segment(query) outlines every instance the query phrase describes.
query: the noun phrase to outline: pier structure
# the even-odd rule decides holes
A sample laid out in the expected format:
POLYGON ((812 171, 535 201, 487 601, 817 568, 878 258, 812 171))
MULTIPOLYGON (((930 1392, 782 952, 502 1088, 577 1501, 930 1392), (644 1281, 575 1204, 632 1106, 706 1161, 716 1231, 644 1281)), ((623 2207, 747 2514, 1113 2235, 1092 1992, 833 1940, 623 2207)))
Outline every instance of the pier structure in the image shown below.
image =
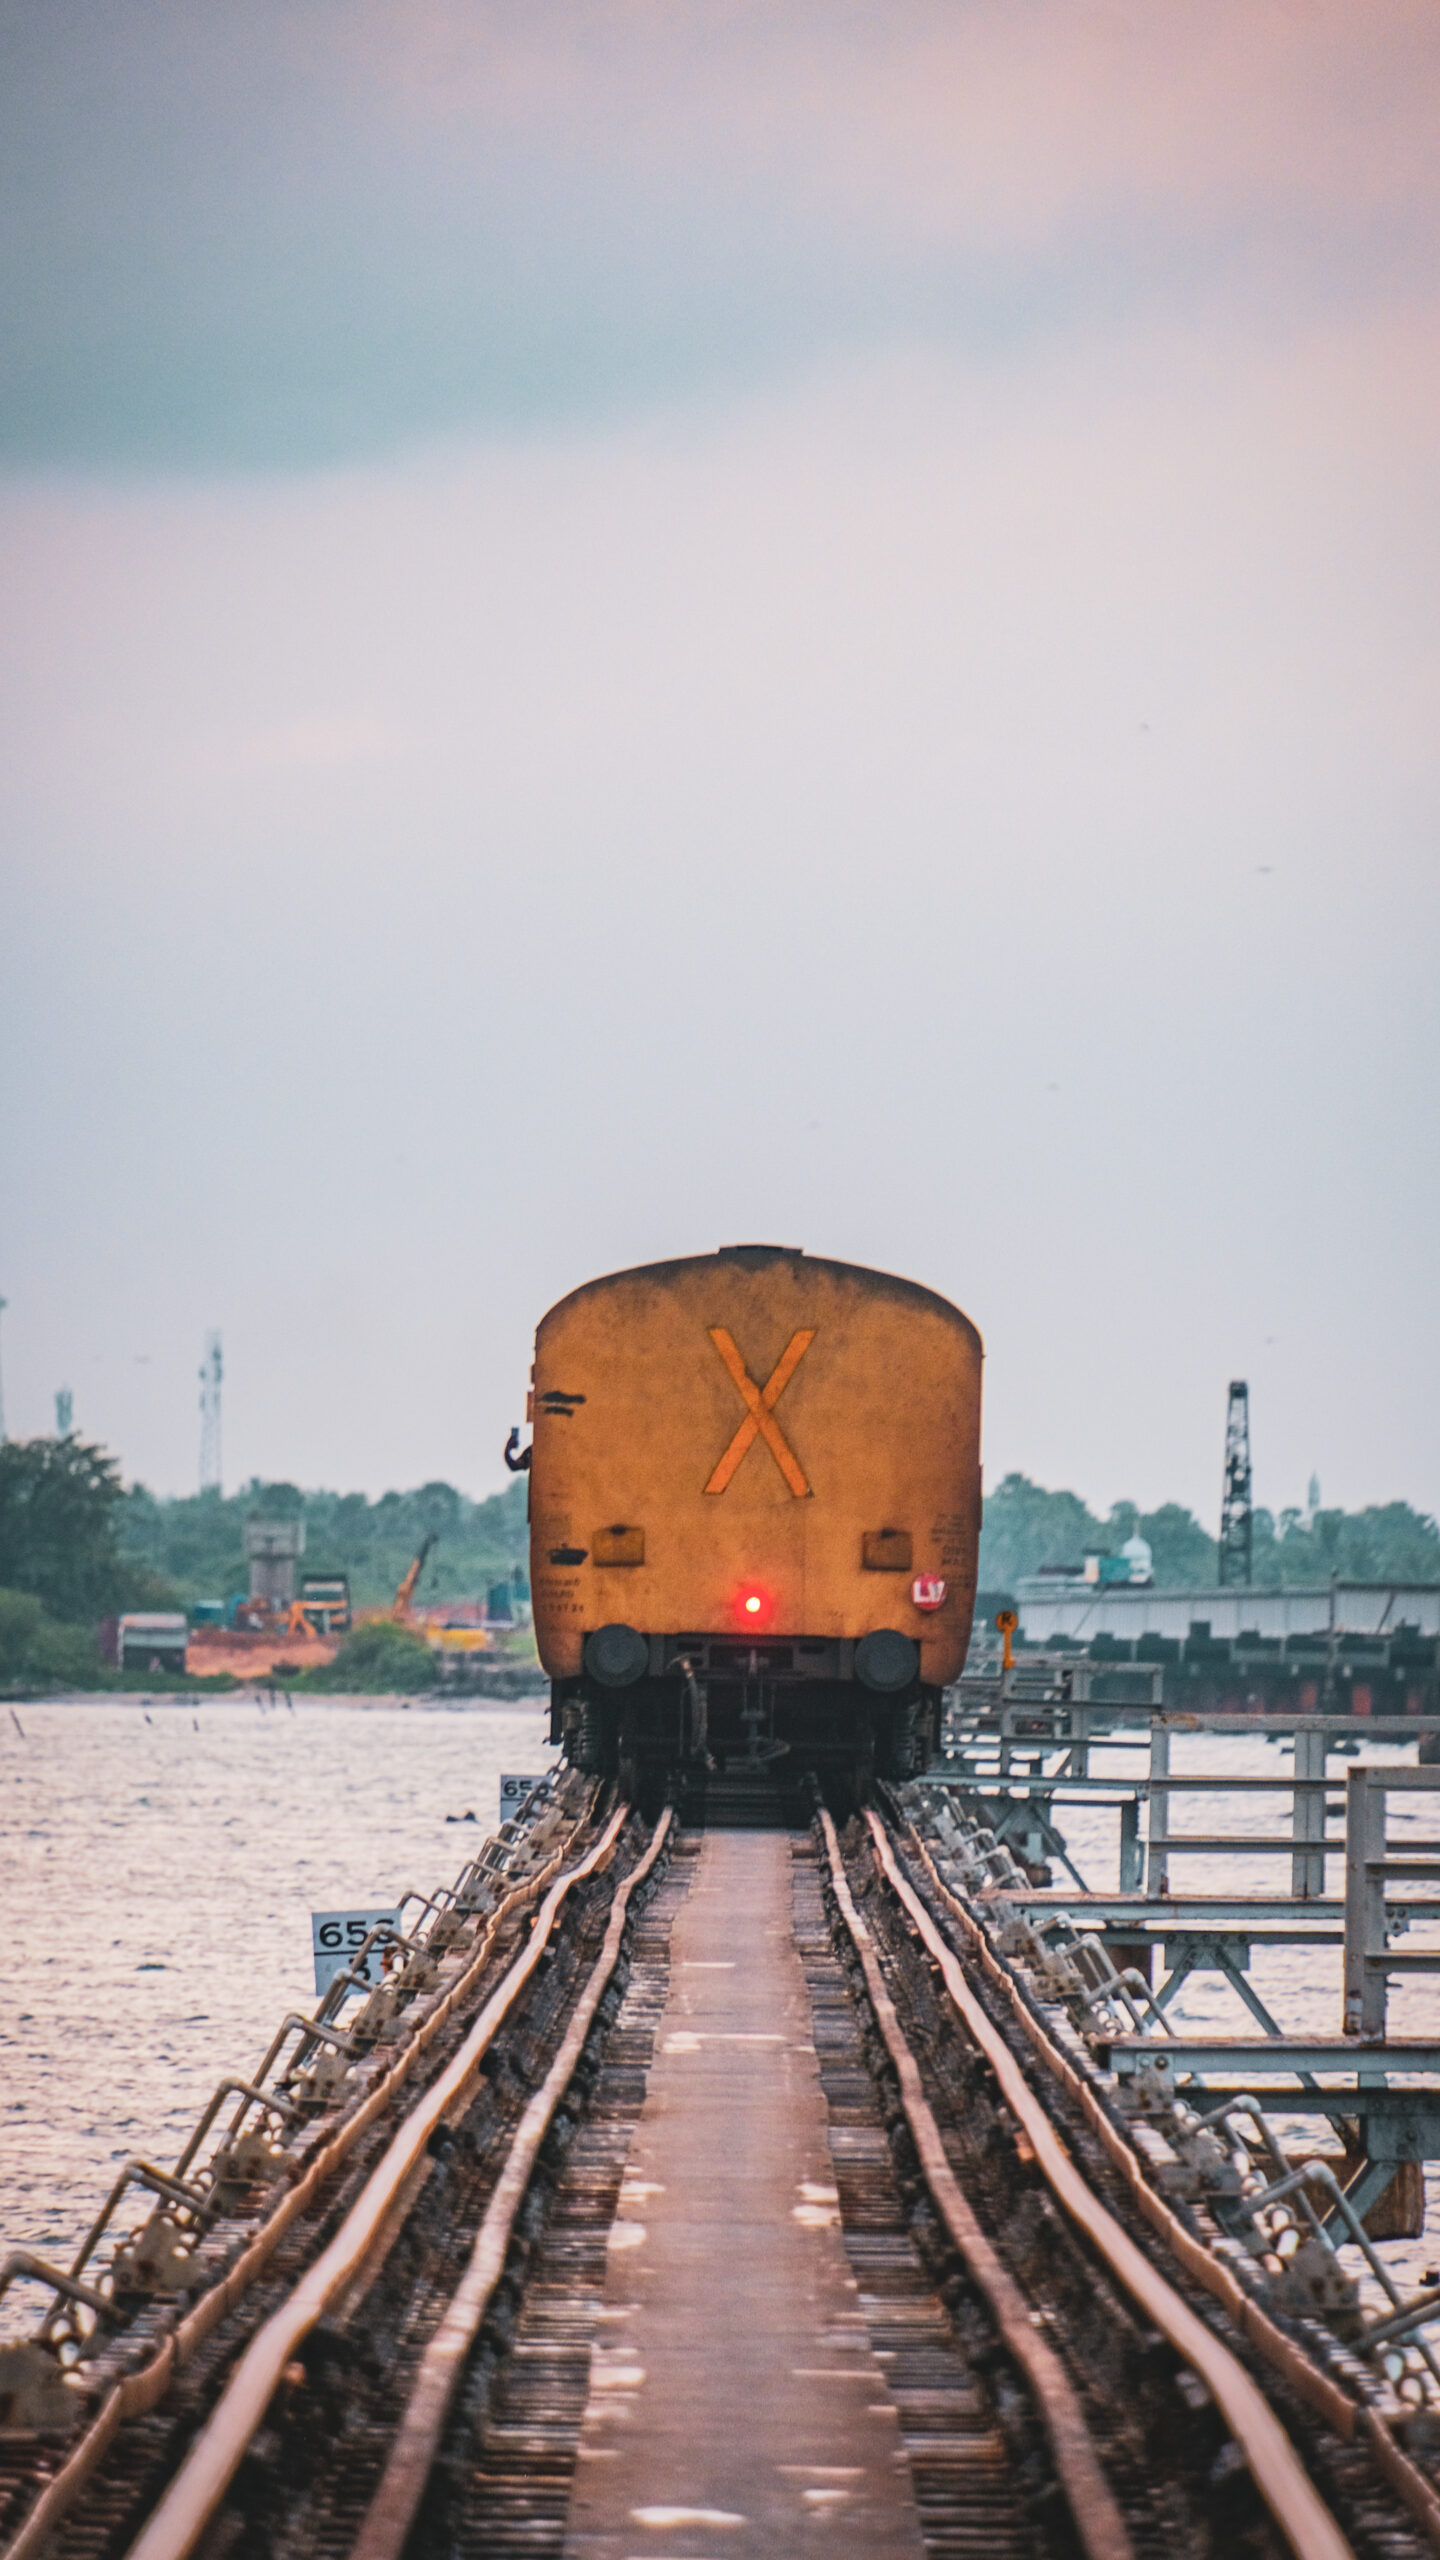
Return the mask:
MULTIPOLYGON (((1291 1721, 1290 1821, 1236 1844, 1277 1865, 1274 1893, 1176 1890, 1188 1851, 1173 1722, 1149 1703, 1080 1698, 955 1699, 941 1760, 847 1814, 812 1784, 792 1821, 709 1828, 636 1808, 618 1781, 567 1771, 541 1785, 445 1889, 405 1892, 309 2013, 286 2016, 260 2059, 222 2081, 175 2160, 131 2159, 65 2265, 17 2252, 0 2269, 0 2536, 8 2560, 449 2560, 453 2553, 615 2560, 848 2552, 1122 2560, 1159 2546, 1317 2560, 1440 2551, 1440 2283, 1402 2275, 1391 2243, 1440 2144, 1440 2042, 1390 2033, 1387 1984, 1439 1959, 1419 1942, 1440 1907, 1440 1850, 1428 1832, 1439 1777, 1377 1731, 1390 1756, 1331 1771, 1332 1736, 1291 1721), (1250 1948, 1314 1938, 1340 1977, 1334 2036, 1288 2034, 1247 1982, 1250 1948), (1070 1805, 1116 1807, 1123 1890, 1091 1892, 1064 1843, 1070 1805), (1240 1991, 1254 2035, 1185 2035, 1173 2014, 1185 1981, 1209 1966, 1240 1991), (1105 1753, 1140 1740, 1143 1775, 1107 1776, 1105 1753)), ((1242 1810, 1257 1801, 1248 1772, 1202 1775, 1242 1810)))
MULTIPOLYGON (((1184 2105, 1244 2109, 1271 2145, 1278 2125, 1313 2119, 1341 2141, 1320 2228, 1365 2250, 1374 2237, 1424 2236, 1424 2168, 1440 2159, 1440 2035, 1396 2035, 1389 2026, 1390 1988, 1398 1979, 1440 1977, 1440 1770, 1430 1759, 1436 1730, 1429 1718, 1372 1719, 1164 1711, 1160 1666, 1126 1668, 1029 1653, 1006 1672, 968 1679, 950 1694, 943 1756, 928 1776, 939 1822, 964 1828, 964 1872, 989 1881, 1051 1963, 1078 1963, 1104 1980, 1113 2028, 1092 2043, 1127 2106, 1188 2092, 1184 2105), (1256 1950, 1312 1950, 1335 1971, 1336 2013, 1330 2035, 1286 2029, 1250 1979, 1256 1950), (1259 2032, 1187 2034, 1173 2012, 1186 1983, 1205 1973, 1224 1980, 1259 2032), (1067 1808, 1114 1809, 1114 1886, 1097 1890, 1079 1866, 1063 1826, 1067 1808), (1226 1767, 1224 1745, 1260 1741, 1276 1746, 1274 1770, 1226 1767), (1201 1735, 1222 1748, 1181 1772, 1176 1746, 1201 1735), (1273 1868, 1273 1889, 1255 1888, 1254 1866, 1273 1868), (1186 1822, 1185 1804, 1198 1797, 1208 1819, 1186 1822), (1224 1890, 1225 1870, 1249 1871, 1244 1885, 1224 1890), (1365 1747, 1396 1752, 1395 1759, 1358 1761, 1365 1747), (1117 1680, 1149 1697, 1116 1698, 1117 1680)), ((1387 2282, 1370 2248, 1370 2274, 1387 2282)))
MULTIPOLYGON (((1258 1588, 1235 1580, 1209 1589, 1168 1589, 1147 1584, 1088 1583, 1078 1576, 1040 1573, 1017 1583, 1021 1651, 1015 1668, 1034 1674, 1053 1658, 1124 1699, 1127 1665, 1149 1672, 1157 1682, 1157 1700, 1171 1711, 1440 1717, 1440 1585, 1332 1581, 1316 1588, 1258 1588)), ((997 1675, 1001 1651, 988 1626, 975 1629, 961 1685, 997 1675)))

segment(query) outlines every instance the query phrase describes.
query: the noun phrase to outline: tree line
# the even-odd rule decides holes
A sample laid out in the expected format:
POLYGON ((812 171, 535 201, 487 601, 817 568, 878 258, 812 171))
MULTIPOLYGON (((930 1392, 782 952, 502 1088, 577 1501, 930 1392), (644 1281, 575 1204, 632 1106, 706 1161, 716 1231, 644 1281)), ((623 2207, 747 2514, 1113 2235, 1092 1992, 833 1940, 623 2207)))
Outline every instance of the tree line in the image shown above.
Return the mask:
MULTIPOLYGON (((226 1602, 249 1587, 243 1533, 249 1516, 304 1518, 306 1572, 348 1574, 357 1607, 384 1607, 426 1535, 436 1538, 419 1595, 422 1601, 477 1596, 526 1564, 525 1484, 518 1478, 501 1493, 476 1502, 441 1480, 372 1499, 257 1480, 231 1496, 156 1497, 141 1485, 125 1486, 112 1455, 75 1436, 0 1444, 0 1685, 81 1685, 96 1672, 95 1631, 102 1618, 126 1610, 226 1602)), ((1048 1489, 1012 1472, 985 1498, 979 1581, 986 1594, 1003 1593, 1044 1565, 1078 1564, 1088 1546, 1116 1553, 1136 1530, 1150 1544, 1156 1583, 1179 1588, 1214 1586, 1217 1543, 1186 1507, 1170 1502, 1148 1512, 1122 1500, 1101 1517, 1072 1491, 1048 1489)), ((1254 1585, 1263 1588, 1317 1586, 1338 1579, 1440 1583, 1440 1532, 1434 1519, 1399 1501, 1347 1513, 1340 1509, 1254 1514, 1254 1585)))
POLYGON ((300 1573, 349 1575, 354 1603, 363 1609, 387 1604, 426 1537, 435 1539, 417 1596, 421 1602, 482 1596, 489 1586, 528 1565, 524 1480, 518 1478, 501 1493, 476 1502, 440 1479, 407 1492, 388 1491, 377 1499, 256 1479, 227 1498, 214 1491, 186 1497, 156 1497, 140 1484, 124 1492, 116 1513, 116 1541, 120 1551, 169 1587, 177 1605, 228 1600, 249 1588, 243 1533, 248 1517, 304 1521, 306 1543, 300 1573))
MULTIPOLYGON (((1171 1502, 1145 1513, 1132 1501, 1117 1501, 1104 1516, 1091 1511, 1076 1493, 1044 1488, 1020 1473, 1011 1473, 985 1497, 980 1553, 980 1586, 988 1593, 1013 1591, 1016 1582, 1046 1566, 1079 1565, 1087 1549, 1116 1554, 1136 1532, 1150 1544, 1155 1584, 1178 1589, 1214 1588, 1218 1575, 1218 1543, 1186 1507, 1171 1502)), ((1263 1508, 1254 1511, 1252 1585, 1268 1589, 1323 1586, 1333 1578, 1350 1581, 1440 1583, 1440 1529, 1433 1518, 1400 1501, 1347 1513, 1341 1509, 1283 1510, 1278 1516, 1263 1508)))
POLYGON ((256 1480, 232 1496, 157 1497, 140 1484, 126 1487, 110 1453, 74 1436, 0 1444, 0 1686, 83 1686, 99 1672, 95 1638, 101 1620, 131 1610, 188 1609, 203 1601, 226 1603, 249 1588, 243 1535, 248 1517, 303 1518, 307 1537, 302 1572, 348 1575, 358 1608, 385 1606, 427 1534, 436 1539, 418 1595, 422 1601, 477 1596, 527 1563, 524 1482, 477 1503, 442 1481, 375 1499, 256 1480))

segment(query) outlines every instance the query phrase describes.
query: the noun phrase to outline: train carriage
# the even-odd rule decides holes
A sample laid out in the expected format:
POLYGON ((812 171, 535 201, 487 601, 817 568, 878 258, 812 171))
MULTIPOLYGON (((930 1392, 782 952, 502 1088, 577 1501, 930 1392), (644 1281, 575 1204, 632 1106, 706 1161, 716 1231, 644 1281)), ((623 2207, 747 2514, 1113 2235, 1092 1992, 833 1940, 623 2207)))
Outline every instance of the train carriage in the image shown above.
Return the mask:
POLYGON ((621 1769, 643 1795, 791 1783, 811 1769, 851 1796, 877 1771, 903 1776, 934 1747, 941 1689, 960 1672, 971 1627, 979 1520, 980 1337, 957 1308, 908 1280, 758 1244, 624 1272, 586 1284, 552 1308, 538 1327, 531 1399, 531 1553, 536 1641, 553 1689, 552 1735, 587 1769, 621 1769))

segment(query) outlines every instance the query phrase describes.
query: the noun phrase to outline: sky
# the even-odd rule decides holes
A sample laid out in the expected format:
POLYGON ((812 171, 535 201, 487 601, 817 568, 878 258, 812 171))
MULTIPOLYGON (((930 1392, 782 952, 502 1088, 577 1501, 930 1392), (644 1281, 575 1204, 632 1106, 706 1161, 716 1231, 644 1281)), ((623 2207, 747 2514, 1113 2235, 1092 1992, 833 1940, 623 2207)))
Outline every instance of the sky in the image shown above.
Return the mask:
POLYGON ((1440 818, 1440 20, 1429 0, 825 0, 456 0, 0 0, 0 1363, 11 1435, 53 1429, 54 1393, 152 1489, 194 1488, 205 1334, 225 1341, 225 1480, 494 1489, 544 1307, 599 1271, 759 1239, 903 1272, 959 1302, 986 1337, 986 1471, 1217 1514, 1227 1382, 1249 1378, 1258 1501, 1440 1504, 1437 822, 1440 818))

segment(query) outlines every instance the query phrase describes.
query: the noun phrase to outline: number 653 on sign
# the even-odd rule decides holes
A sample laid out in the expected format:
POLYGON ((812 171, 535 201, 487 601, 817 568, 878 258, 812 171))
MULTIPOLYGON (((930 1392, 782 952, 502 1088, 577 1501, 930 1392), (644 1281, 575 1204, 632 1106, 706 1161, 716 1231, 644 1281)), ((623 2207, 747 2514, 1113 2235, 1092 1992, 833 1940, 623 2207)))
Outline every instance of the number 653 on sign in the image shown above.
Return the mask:
MULTIPOLYGON (((311 1914, 316 1994, 323 1995, 337 1974, 354 1963, 371 1932, 382 1924, 398 1929, 398 1914, 393 1908, 320 1912, 311 1914)), ((362 1978, 373 1986, 382 1979, 387 1941, 381 1938, 367 1950, 362 1969, 362 1978)))

